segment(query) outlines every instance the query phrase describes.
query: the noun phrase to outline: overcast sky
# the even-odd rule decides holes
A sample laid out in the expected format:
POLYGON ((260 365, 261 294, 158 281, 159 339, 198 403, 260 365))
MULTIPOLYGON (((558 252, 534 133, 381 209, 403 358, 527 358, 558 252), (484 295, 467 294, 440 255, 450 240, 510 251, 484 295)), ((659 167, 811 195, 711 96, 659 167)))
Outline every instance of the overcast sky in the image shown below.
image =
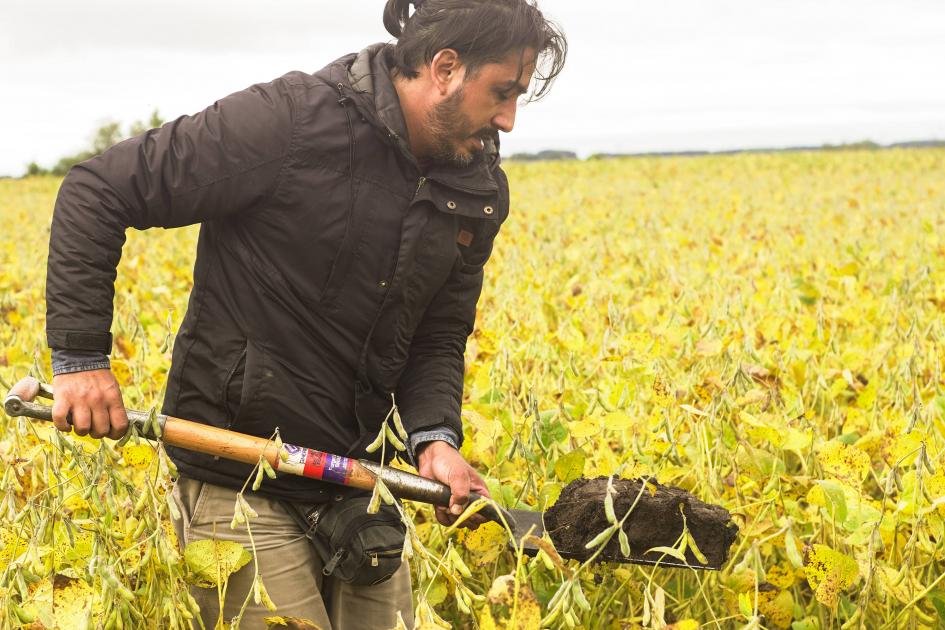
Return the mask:
MULTIPOLYGON (((567 67, 548 98, 520 109, 515 130, 503 138, 504 153, 552 148, 571 149, 579 153, 803 145, 868 140, 884 142, 945 137, 945 3, 941 0, 646 0, 540 0, 540 7, 563 26, 572 47, 567 67)), ((157 108, 165 119, 199 111, 224 95, 293 70, 315 71, 336 58, 372 42, 390 39, 381 23, 383 0, 159 0, 3 0, 0 22, 0 174, 20 175, 32 159, 48 167, 62 155, 84 149, 94 128, 110 119, 127 124, 157 108)))

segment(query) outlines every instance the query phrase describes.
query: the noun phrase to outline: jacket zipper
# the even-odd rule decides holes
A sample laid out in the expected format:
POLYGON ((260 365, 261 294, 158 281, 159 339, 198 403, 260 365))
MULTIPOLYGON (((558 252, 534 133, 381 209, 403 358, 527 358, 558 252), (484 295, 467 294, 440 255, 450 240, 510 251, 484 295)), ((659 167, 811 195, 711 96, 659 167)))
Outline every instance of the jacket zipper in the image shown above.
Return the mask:
POLYGON ((426 181, 426 177, 422 175, 419 179, 417 187, 415 191, 414 198, 416 198, 420 191, 426 181))

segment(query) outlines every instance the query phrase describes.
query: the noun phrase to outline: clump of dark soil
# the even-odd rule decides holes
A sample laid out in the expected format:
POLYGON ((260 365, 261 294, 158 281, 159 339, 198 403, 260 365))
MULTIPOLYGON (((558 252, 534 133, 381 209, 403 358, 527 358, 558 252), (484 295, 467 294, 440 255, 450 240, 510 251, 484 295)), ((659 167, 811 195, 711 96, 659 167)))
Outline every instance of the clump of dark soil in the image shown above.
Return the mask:
MULTIPOLYGON (((686 524, 699 549, 705 556, 709 567, 720 568, 727 558, 729 549, 739 529, 732 521, 729 512, 720 506, 707 504, 682 489, 649 481, 650 488, 643 488, 643 481, 614 478, 613 483, 615 513, 619 521, 636 500, 636 505, 623 525, 631 550, 630 558, 658 561, 660 553, 644 553, 649 549, 660 546, 673 547, 682 533, 685 513, 686 524)), ((578 478, 564 488, 555 504, 544 513, 544 524, 557 550, 565 556, 582 560, 591 556, 597 549, 586 549, 585 545, 610 525, 605 513, 604 501, 608 477, 601 476, 593 479, 578 478)), ((629 559, 621 553, 618 536, 614 534, 596 560, 619 562, 629 559)), ((690 565, 703 565, 688 548, 685 554, 690 565)), ((666 555, 662 560, 667 563, 680 562, 675 558, 666 555)))

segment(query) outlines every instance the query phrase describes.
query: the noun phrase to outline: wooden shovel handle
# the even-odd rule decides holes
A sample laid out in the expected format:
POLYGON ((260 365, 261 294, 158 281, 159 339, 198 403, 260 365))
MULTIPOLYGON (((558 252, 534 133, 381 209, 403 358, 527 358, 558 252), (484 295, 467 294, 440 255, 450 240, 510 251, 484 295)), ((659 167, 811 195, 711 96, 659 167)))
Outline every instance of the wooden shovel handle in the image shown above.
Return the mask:
POLYGON ((357 460, 312 449, 286 444, 280 449, 272 440, 240 433, 188 420, 168 416, 164 419, 162 440, 167 444, 188 450, 199 452, 253 465, 257 463, 261 454, 277 471, 371 491, 375 484, 375 476, 357 460))
MULTIPOLYGON (((377 477, 381 478, 394 496, 448 507, 451 495, 450 487, 437 481, 365 460, 360 460, 284 443, 281 449, 270 439, 240 433, 189 420, 158 414, 153 417, 147 412, 125 409, 129 420, 143 436, 150 438, 160 438, 168 445, 253 465, 263 456, 276 471, 366 490, 373 490, 377 477), (155 419, 159 427, 159 435, 152 429, 155 419)), ((31 377, 25 377, 15 384, 4 401, 5 411, 12 416, 26 416, 43 420, 51 420, 51 407, 33 403, 36 396, 53 397, 52 388, 31 377)))

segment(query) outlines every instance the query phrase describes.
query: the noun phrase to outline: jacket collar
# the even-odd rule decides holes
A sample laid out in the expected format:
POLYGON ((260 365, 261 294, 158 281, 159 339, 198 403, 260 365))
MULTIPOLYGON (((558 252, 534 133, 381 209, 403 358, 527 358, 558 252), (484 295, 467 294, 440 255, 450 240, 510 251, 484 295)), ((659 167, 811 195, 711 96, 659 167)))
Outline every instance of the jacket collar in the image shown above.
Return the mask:
MULTIPOLYGON (((419 171, 419 166, 407 143, 407 128, 396 90, 393 85, 388 58, 390 44, 378 43, 369 46, 353 57, 345 57, 346 70, 343 81, 351 91, 361 114, 384 134, 408 159, 419 171)), ((487 142, 485 150, 487 158, 484 162, 461 168, 440 166, 433 167, 426 176, 450 186, 473 192, 494 192, 499 188, 491 171, 499 163, 498 136, 491 142, 487 142)))

